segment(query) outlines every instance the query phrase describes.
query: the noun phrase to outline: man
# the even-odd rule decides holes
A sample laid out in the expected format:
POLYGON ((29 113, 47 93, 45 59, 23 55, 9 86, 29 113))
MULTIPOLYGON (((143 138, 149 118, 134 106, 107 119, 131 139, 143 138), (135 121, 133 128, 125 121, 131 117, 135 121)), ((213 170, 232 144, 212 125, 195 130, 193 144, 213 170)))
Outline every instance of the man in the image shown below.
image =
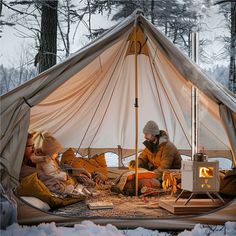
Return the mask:
MULTIPOLYGON (((138 166, 156 172, 156 178, 161 179, 164 169, 180 169, 181 165, 181 157, 177 149, 174 144, 170 142, 167 133, 164 131, 159 129, 158 125, 153 121, 148 121, 143 130, 145 140, 143 144, 144 144, 146 148, 144 150, 140 155, 138 161, 138 166)), ((135 161, 133 160, 129 163, 129 167, 134 168, 135 166, 135 161)))
POLYGON ((23 162, 24 164, 35 168, 36 167, 35 162, 34 164, 31 160, 31 157, 35 152, 33 137, 33 135, 29 133, 27 139, 27 141, 24 154, 23 162))

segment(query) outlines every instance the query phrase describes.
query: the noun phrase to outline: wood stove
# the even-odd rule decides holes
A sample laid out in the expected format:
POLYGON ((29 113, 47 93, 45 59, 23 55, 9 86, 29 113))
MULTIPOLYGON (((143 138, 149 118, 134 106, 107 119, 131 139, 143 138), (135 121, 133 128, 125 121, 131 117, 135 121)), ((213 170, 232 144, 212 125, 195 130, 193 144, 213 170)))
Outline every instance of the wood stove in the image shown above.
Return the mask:
POLYGON ((176 202, 180 198, 184 191, 188 191, 192 192, 190 196, 185 203, 185 205, 190 201, 194 194, 205 193, 214 201, 215 200, 212 196, 211 194, 213 194, 217 196, 223 203, 224 201, 220 196, 218 193, 220 185, 219 168, 219 162, 217 161, 211 162, 189 161, 183 161, 182 159, 181 174, 181 183, 182 191, 178 197, 177 196, 176 202))

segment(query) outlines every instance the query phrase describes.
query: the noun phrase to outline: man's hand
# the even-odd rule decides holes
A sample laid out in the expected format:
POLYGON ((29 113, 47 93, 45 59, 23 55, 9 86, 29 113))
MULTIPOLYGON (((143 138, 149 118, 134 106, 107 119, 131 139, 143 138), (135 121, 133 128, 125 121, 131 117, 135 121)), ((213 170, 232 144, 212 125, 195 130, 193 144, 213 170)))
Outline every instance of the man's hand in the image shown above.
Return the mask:
MULTIPOLYGON (((128 166, 129 170, 134 170, 136 165, 136 161, 134 160, 133 160, 129 162, 128 166)), ((138 167, 145 168, 143 165, 143 163, 142 159, 139 158, 138 161, 138 167)))
POLYGON ((136 160, 131 160, 129 163, 128 167, 131 171, 132 170, 134 169, 136 164, 135 161, 136 160))

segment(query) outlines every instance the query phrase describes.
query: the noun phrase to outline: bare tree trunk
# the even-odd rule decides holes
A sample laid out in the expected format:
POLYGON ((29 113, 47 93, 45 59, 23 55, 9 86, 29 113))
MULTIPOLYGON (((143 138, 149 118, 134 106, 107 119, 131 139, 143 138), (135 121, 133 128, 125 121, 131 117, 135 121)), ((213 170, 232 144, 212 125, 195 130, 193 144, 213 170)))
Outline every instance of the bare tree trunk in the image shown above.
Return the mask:
POLYGON ((69 36, 70 32, 70 21, 71 23, 70 14, 70 1, 68 0, 66 1, 67 13, 67 26, 66 41, 66 57, 68 57, 70 53, 70 40, 69 36))
POLYGON ((169 36, 167 35, 168 33, 168 25, 167 18, 165 18, 165 35, 169 36))
POLYGON ((43 0, 42 3, 41 27, 41 31, 40 48, 38 57, 39 65, 39 72, 44 72, 42 71, 46 70, 56 64, 57 44, 57 24, 58 18, 57 14, 58 0, 43 0))
POLYGON ((154 24, 154 7, 155 1, 153 0, 151 2, 151 23, 154 24))
POLYGON ((2 14, 2 4, 3 0, 0 0, 0 18, 2 14))
POLYGON ((230 54, 230 60, 229 77, 229 88, 235 95, 236 93, 236 57, 235 59, 236 55, 236 2, 231 2, 231 37, 230 54))
POLYGON ((87 0, 88 9, 89 13, 88 24, 90 36, 90 39, 92 39, 91 23, 91 13, 90 0, 87 0))
POLYGON ((8 72, 3 66, 0 67, 1 71, 1 82, 0 80, 1 88, 1 94, 8 92, 10 90, 11 74, 9 73, 8 72))
POLYGON ((192 48, 191 41, 191 32, 189 29, 188 36, 188 56, 191 57, 191 46, 192 48))

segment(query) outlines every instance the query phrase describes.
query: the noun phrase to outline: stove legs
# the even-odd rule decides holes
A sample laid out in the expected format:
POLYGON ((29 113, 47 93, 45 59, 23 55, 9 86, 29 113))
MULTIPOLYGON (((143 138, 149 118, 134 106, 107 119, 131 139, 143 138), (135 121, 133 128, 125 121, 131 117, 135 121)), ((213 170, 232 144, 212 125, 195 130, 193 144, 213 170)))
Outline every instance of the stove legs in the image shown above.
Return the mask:
MULTIPOLYGON (((218 193, 219 192, 211 192, 211 193, 215 194, 215 195, 222 203, 226 203, 225 202, 222 198, 218 193)), ((185 201, 184 205, 187 205, 192 198, 194 194, 197 194, 193 192, 192 192, 189 198, 185 201)), ((210 193, 210 192, 206 191, 208 192, 205 192, 210 199, 211 199, 214 203, 216 199, 214 199, 210 193)), ((183 189, 179 195, 177 197, 175 201, 175 203, 177 202, 184 192, 185 190, 183 189)))
MULTIPOLYGON (((190 196, 184 204, 184 205, 188 205, 187 204, 191 199, 193 197, 194 193, 192 192, 190 196)), ((184 192, 186 190, 183 189, 179 195, 177 197, 175 201, 175 203, 176 203, 184 192)))
POLYGON ((218 200, 219 198, 221 202, 224 203, 225 203, 225 202, 221 196, 220 196, 218 192, 214 192, 214 193, 218 198, 218 200))
POLYGON ((184 205, 188 205, 187 204, 191 199, 193 197, 194 193, 192 192, 190 196, 184 204, 184 205))
POLYGON ((177 202, 185 190, 183 189, 179 195, 177 197, 175 201, 176 202, 177 202))
MULTIPOLYGON (((212 192, 222 203, 226 203, 225 202, 221 196, 220 196, 218 192, 212 192)), ((211 198, 214 203, 215 201, 215 199, 211 196, 209 192, 206 192, 207 195, 211 198)))
POLYGON ((216 201, 214 199, 209 192, 206 192, 206 193, 210 199, 214 202, 216 201))

